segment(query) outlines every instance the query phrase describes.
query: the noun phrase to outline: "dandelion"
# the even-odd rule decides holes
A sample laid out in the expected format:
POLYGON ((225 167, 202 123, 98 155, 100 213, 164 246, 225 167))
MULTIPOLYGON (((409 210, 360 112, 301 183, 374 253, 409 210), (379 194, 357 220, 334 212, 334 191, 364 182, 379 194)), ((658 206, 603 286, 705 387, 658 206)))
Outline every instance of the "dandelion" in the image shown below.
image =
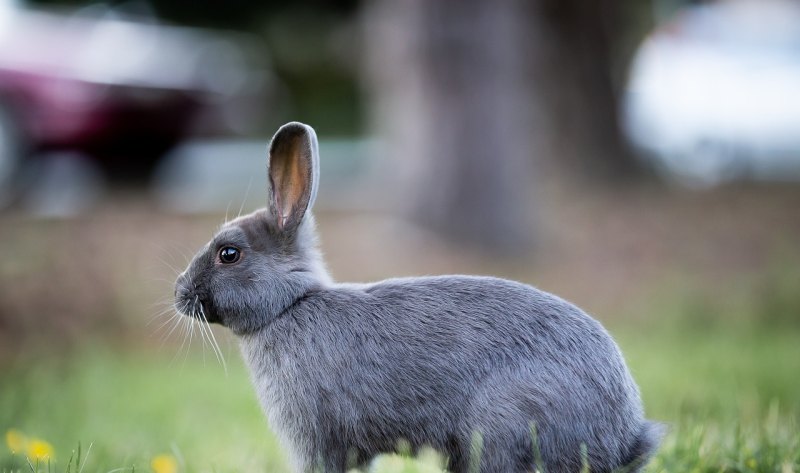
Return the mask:
POLYGON ((50 443, 37 438, 31 438, 27 445, 27 456, 32 460, 45 460, 53 458, 54 449, 50 443))
POLYGON ((24 453, 30 460, 37 461, 52 459, 54 455, 54 449, 50 443, 41 439, 33 437, 29 438, 19 430, 13 429, 9 429, 6 433, 5 437, 7 445, 12 454, 19 453, 24 453))
POLYGON ((15 429, 9 429, 5 435, 6 443, 8 447, 12 454, 20 452, 24 452, 27 448, 28 444, 28 440, 25 435, 21 432, 15 429))
POLYGON ((151 467, 154 473, 177 473, 178 469, 178 465, 177 462, 173 456, 166 454, 161 454, 153 458, 151 462, 151 467))

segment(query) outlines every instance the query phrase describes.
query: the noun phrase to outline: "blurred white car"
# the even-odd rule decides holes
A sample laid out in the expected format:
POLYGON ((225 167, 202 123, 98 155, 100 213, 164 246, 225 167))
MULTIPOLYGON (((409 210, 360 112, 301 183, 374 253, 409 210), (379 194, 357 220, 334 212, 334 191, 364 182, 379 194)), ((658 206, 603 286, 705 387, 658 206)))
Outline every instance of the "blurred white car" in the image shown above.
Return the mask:
POLYGON ((733 179, 748 178, 776 180, 800 180, 800 3, 772 0, 738 0, 691 7, 651 34, 639 49, 633 62, 623 112, 625 129, 630 139, 656 167, 683 183, 691 185, 709 185, 733 179))

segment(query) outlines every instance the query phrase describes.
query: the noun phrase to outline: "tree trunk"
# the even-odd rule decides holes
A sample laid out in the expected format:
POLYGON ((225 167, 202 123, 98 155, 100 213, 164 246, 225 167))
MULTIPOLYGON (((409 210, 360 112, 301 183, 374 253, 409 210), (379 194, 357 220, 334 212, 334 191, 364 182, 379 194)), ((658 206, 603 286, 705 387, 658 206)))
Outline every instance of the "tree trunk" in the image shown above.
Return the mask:
POLYGON ((519 57, 519 45, 524 33, 519 0, 439 0, 432 2, 421 0, 380 0, 369 4, 365 18, 368 84, 372 91, 373 121, 398 171, 394 175, 401 188, 398 199, 415 220, 452 238, 490 250, 510 253, 528 248, 533 240, 533 212, 530 192, 533 187, 530 153, 529 85, 525 83, 525 60, 519 57))
POLYGON ((621 133, 618 112, 617 88, 612 80, 612 48, 617 35, 623 35, 619 23, 622 5, 614 0, 536 0, 527 4, 531 47, 529 64, 538 113, 548 118, 538 123, 537 140, 549 153, 544 153, 567 178, 604 183, 628 180, 639 175, 639 168, 621 133))
POLYGON ((543 168, 555 169, 557 176, 604 183, 623 180, 635 175, 637 168, 621 137, 617 116, 617 102, 611 77, 610 29, 616 19, 617 7, 613 0, 376 0, 366 5, 366 69, 373 123, 398 171, 392 174, 401 185, 403 206, 412 218, 451 237, 492 250, 513 253, 530 247, 534 236, 533 191, 535 170, 541 178, 543 168))

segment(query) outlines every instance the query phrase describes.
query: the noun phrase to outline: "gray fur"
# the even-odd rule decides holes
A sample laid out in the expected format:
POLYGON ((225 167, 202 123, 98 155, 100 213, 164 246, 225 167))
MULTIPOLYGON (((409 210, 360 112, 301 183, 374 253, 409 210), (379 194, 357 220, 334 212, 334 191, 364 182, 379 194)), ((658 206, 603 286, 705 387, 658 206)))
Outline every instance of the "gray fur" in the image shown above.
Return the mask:
MULTIPOLYGON (((363 464, 379 453, 394 451, 402 439, 414 450, 429 445, 448 455, 450 471, 467 472, 475 439, 481 442, 481 472, 523 472, 537 468, 552 473, 577 472, 581 467, 581 443, 586 445, 591 472, 609 472, 629 465, 636 472, 657 448, 661 429, 644 419, 639 392, 614 341, 599 323, 563 299, 520 283, 489 277, 453 276, 395 279, 369 284, 337 284, 328 276, 316 244, 316 234, 311 209, 316 192, 318 167, 315 132, 308 126, 292 122, 281 128, 272 140, 270 160, 277 159, 284 140, 304 136, 308 141, 292 159, 307 159, 311 165, 305 192, 286 221, 295 223, 286 227, 274 215, 274 205, 227 223, 207 246, 202 249, 176 283, 176 304, 180 309, 197 297, 210 320, 228 326, 238 337, 256 389, 270 423, 289 452, 296 471, 343 472, 348 466, 363 464), (241 249, 241 261, 225 266, 215 259, 218 249, 227 244, 241 249)), ((280 202, 286 196, 271 177, 270 202, 280 202)))

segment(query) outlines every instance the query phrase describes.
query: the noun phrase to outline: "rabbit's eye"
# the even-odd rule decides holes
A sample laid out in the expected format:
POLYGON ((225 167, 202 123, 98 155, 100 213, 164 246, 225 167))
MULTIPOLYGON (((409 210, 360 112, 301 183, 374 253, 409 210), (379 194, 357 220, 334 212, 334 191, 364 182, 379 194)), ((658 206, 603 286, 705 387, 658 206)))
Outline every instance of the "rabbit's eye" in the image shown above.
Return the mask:
POLYGON ((235 263, 239 260, 241 255, 240 250, 234 247, 230 246, 224 246, 219 251, 219 259, 222 263, 227 264, 231 264, 235 263))

